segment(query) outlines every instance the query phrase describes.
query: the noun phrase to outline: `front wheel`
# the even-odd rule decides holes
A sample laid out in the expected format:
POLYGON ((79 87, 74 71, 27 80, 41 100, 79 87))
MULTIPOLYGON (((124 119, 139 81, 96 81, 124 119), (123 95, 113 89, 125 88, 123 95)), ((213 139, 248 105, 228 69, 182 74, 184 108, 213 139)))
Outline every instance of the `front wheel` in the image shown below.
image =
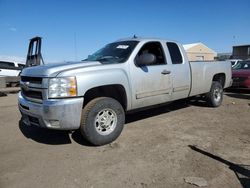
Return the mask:
POLYGON ((116 100, 111 98, 105 97, 100 97, 90 101, 83 109, 82 112, 81 124, 80 129, 82 134, 84 138, 94 145, 104 145, 110 143, 116 139, 122 132, 125 120, 125 114, 123 108, 120 103, 116 100))
POLYGON ((223 100, 223 89, 221 83, 216 81, 213 81, 212 84, 211 88, 209 93, 206 94, 206 100, 209 106, 214 107, 219 107, 221 104, 223 100))

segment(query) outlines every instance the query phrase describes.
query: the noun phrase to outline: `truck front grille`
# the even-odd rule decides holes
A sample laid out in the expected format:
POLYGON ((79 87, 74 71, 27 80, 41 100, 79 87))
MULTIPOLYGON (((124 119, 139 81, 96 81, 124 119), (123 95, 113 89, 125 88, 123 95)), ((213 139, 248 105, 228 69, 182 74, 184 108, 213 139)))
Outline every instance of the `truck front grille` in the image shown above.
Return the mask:
POLYGON ((42 92, 40 91, 26 90, 22 88, 21 90, 23 95, 23 96, 33 99, 31 98, 42 100, 43 99, 42 94, 42 92))
POLYGON ((43 97, 43 78, 39 77, 33 77, 25 76, 21 76, 21 80, 20 83, 22 96, 29 100, 33 102, 42 103, 43 97))
POLYGON ((41 86, 42 82, 42 78, 38 77, 31 77, 25 76, 21 76, 21 81, 24 82, 28 82, 32 84, 40 84, 41 86))

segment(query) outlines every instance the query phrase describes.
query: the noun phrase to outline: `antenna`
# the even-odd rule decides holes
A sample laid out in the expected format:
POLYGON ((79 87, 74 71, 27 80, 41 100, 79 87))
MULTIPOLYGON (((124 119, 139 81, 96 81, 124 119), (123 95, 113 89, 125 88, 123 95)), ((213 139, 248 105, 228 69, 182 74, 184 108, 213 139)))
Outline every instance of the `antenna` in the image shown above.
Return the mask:
POLYGON ((76 37, 76 31, 74 34, 74 49, 75 57, 75 61, 77 61, 77 50, 76 37))
POLYGON ((135 33, 133 37, 134 38, 138 38, 135 33))

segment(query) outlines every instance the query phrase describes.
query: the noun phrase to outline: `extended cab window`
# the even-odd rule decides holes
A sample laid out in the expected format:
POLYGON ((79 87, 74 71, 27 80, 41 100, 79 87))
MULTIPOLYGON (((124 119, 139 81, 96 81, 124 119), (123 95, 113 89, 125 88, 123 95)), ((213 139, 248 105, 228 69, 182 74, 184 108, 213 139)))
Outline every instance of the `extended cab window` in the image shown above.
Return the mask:
POLYGON ((141 56, 143 54, 148 54, 146 53, 152 54, 156 57, 156 61, 152 64, 150 65, 157 65, 166 64, 165 58, 162 46, 160 42, 149 42, 143 45, 143 46, 138 53, 136 57, 137 58, 141 56))
POLYGON ((182 64, 183 62, 182 56, 179 48, 177 44, 172 42, 167 42, 167 46, 169 51, 172 62, 172 64, 182 64))

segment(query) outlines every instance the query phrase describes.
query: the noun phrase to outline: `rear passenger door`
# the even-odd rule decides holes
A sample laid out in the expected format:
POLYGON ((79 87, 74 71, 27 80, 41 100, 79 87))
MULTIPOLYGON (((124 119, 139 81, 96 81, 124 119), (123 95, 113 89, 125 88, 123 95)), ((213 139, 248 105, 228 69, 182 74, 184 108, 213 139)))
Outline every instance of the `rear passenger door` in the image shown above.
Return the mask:
POLYGON ((172 63, 171 66, 173 84, 172 99, 173 100, 184 98, 185 98, 189 95, 191 84, 191 76, 189 63, 185 57, 184 50, 184 48, 176 43, 172 42, 168 42, 165 44, 169 53, 170 58, 172 63))

